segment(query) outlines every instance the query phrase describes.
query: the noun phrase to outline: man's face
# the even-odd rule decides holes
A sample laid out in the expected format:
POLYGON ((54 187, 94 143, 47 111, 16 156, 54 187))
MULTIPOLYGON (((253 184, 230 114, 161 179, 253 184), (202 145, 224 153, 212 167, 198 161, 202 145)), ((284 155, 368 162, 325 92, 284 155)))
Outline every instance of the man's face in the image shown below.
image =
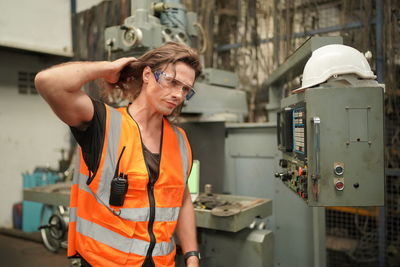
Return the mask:
POLYGON ((195 78, 195 71, 185 63, 181 62, 177 62, 175 65, 170 64, 164 69, 154 75, 154 73, 150 71, 149 80, 146 90, 146 94, 148 102, 156 111, 166 116, 171 114, 173 110, 183 102, 188 94, 190 94, 191 87, 193 86, 195 78))

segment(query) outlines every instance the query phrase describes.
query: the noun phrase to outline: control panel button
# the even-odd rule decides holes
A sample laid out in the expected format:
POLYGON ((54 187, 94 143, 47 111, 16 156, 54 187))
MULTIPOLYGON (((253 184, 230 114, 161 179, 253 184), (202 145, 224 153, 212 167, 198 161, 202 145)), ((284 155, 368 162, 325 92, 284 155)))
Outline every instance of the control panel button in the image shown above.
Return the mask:
POLYGON ((284 159, 280 159, 279 164, 282 168, 287 168, 288 166, 288 161, 284 159))
POLYGON ((336 190, 341 191, 344 189, 344 183, 341 181, 337 181, 335 184, 335 186, 336 190))
POLYGON ((334 169, 334 173, 339 176, 343 175, 344 171, 344 167, 341 165, 335 165, 334 169))
POLYGON ((302 167, 298 167, 298 176, 302 176, 303 175, 303 171, 302 167))

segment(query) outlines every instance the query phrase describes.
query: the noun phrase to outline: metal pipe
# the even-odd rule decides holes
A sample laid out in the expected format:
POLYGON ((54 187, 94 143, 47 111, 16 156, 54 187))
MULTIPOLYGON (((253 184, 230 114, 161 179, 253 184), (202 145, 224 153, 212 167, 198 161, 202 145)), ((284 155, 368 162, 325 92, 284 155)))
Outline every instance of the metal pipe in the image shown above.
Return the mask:
POLYGON ((28 233, 18 229, 0 227, 0 234, 6 235, 12 237, 18 238, 35 242, 42 243, 42 240, 39 232, 36 232, 28 233))
POLYGON ((135 21, 138 27, 142 25, 142 22, 144 24, 148 22, 148 15, 151 14, 151 4, 150 0, 140 0, 142 1, 131 0, 131 16, 135 16, 135 21))
MULTIPOLYGON (((280 25, 278 16, 276 15, 273 18, 274 26, 274 36, 273 38, 269 38, 273 41, 273 47, 274 51, 273 56, 273 61, 274 65, 278 66, 279 65, 279 61, 280 43, 280 25)), ((278 0, 274 0, 274 10, 275 14, 277 14, 278 14, 279 10, 278 5, 279 7, 279 2, 278 0)))
POLYGON ((393 168, 386 168, 385 170, 385 174, 388 176, 400 176, 400 170, 398 167, 397 169, 393 168))
POLYGON ((385 267, 386 265, 386 228, 385 230, 386 224, 386 216, 385 207, 381 207, 379 208, 378 229, 378 235, 379 237, 378 242, 378 246, 379 250, 378 253, 378 257, 379 267, 385 267))
POLYGON ((130 1, 131 5, 131 16, 135 14, 136 12, 136 10, 144 10, 148 11, 149 10, 151 5, 149 1, 150 0, 142 0, 140 1, 132 0, 130 1))
MULTIPOLYGON (((358 21, 354 22, 352 22, 347 24, 341 25, 332 26, 324 28, 303 32, 293 33, 292 38, 300 38, 304 37, 311 36, 318 34, 326 33, 335 32, 342 30, 360 28, 363 26, 362 22, 358 21)), ((226 51, 232 49, 234 49, 242 47, 243 43, 238 43, 234 44, 230 44, 218 46, 215 50, 218 52, 226 51)), ((259 44, 263 43, 274 42, 276 38, 272 36, 272 38, 263 39, 259 41, 259 44)), ((372 23, 370 24, 375 24, 375 20, 370 22, 372 23)), ((286 40, 287 38, 286 37, 281 39, 282 40, 286 40)))
MULTIPOLYGON (((378 82, 381 83, 384 81, 384 59, 382 42, 383 32, 383 0, 375 0, 376 10, 376 17, 375 21, 376 37, 376 73, 378 82)), ((379 212, 378 234, 379 236, 379 247, 378 256, 379 266, 382 267, 386 266, 386 212, 385 207, 380 207, 379 212)))
POLYGON ((76 7, 76 0, 70 0, 71 14, 71 15, 75 15, 76 13, 77 8, 76 7))
POLYGON ((375 25, 376 33, 376 69, 377 79, 379 83, 383 83, 384 79, 384 59, 382 42, 383 36, 383 1, 381 0, 376 0, 376 17, 375 21, 376 21, 375 25))

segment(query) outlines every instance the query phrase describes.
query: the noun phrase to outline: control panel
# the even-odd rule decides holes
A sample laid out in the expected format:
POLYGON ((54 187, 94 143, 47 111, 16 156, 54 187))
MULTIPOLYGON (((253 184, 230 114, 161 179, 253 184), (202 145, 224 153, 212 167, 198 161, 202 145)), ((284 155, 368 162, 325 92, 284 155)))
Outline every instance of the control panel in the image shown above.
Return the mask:
POLYGON ((282 171, 274 175, 310 206, 379 206, 384 205, 384 151, 383 128, 383 89, 379 87, 339 87, 319 88, 309 88, 301 93, 292 95, 282 100, 281 107, 277 120, 278 126, 278 147, 282 152, 282 158, 279 163, 282 171))

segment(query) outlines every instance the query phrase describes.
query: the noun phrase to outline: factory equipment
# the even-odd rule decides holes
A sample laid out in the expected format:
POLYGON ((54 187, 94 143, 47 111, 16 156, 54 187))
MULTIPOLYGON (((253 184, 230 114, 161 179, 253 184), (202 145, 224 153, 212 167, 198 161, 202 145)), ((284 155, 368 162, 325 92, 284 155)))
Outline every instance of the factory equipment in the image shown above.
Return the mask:
POLYGON ((60 206, 44 205, 41 212, 41 226, 39 227, 42 239, 46 248, 53 252, 57 252, 61 248, 67 248, 67 236, 69 217, 69 208, 59 205, 60 206))
POLYGON ((261 220, 272 215, 272 200, 259 198, 229 195, 203 193, 195 203, 196 221, 198 229, 200 251, 204 256, 201 262, 202 266, 254 266, 273 267, 273 236, 272 231, 266 228, 265 222, 261 220), (211 209, 201 208, 197 204, 209 201, 210 196, 220 204, 211 209), (232 253, 232 251, 240 251, 240 253, 232 253))
POLYGON ((40 214, 40 221, 41 225, 39 228, 44 245, 49 251, 56 252, 61 248, 67 248, 67 234, 69 218, 69 196, 72 183, 70 182, 65 182, 44 186, 23 189, 23 199, 26 201, 30 201, 44 204, 43 205, 40 214))
POLYGON ((314 51, 304 70, 303 79, 303 86, 293 94, 281 100, 281 109, 277 117, 278 131, 278 147, 284 153, 280 162, 283 172, 276 173, 276 177, 291 189, 310 206, 379 206, 384 204, 383 91, 383 87, 374 80, 374 76, 364 56, 355 49, 341 45, 328 45, 314 51))
MULTIPOLYGON (((198 228, 199 244, 203 259, 202 266, 242 266, 246 263, 254 263, 250 266, 272 266, 273 258, 273 239, 272 232, 265 228, 265 224, 261 219, 270 216, 272 212, 272 199, 216 194, 209 192, 200 195, 200 200, 195 201, 196 224, 198 228), (232 249, 240 249, 244 252, 231 256, 232 249), (213 202, 212 206, 204 206, 200 203, 213 202), (206 195, 207 200, 203 201, 206 195)), ((64 207, 69 206, 69 193, 71 182, 39 187, 24 190, 24 199, 45 204, 42 214, 42 219, 46 213, 52 213, 47 222, 42 220, 41 233, 45 246, 51 251, 55 252, 60 248, 66 248, 67 244, 66 237, 69 209, 64 207)), ((184 266, 182 258, 178 257, 177 266, 184 266)))
MULTIPOLYGON (((198 49, 200 53, 204 52, 206 45, 206 38, 203 28, 197 21, 197 15, 193 12, 187 12, 185 7, 180 0, 170 0, 158 1, 142 0, 140 1, 131 1, 131 16, 126 18, 123 25, 109 27, 105 29, 105 48, 108 52, 109 59, 121 56, 139 56, 149 50, 157 47, 169 41, 179 42, 190 46, 194 46, 196 39, 202 39, 202 46, 198 49)), ((236 74, 231 72, 212 68, 205 68, 202 74, 197 80, 194 86, 196 90, 196 97, 185 103, 181 113, 185 116, 193 118, 198 121, 214 121, 218 120, 236 122, 242 122, 248 111, 247 104, 246 95, 244 91, 234 90, 238 85, 238 78, 236 74)))
POLYGON ((140 55, 149 50, 160 46, 164 43, 170 41, 180 42, 191 46, 193 38, 198 37, 198 31, 203 34, 202 38, 205 38, 203 29, 201 25, 197 23, 197 15, 193 12, 187 12, 185 6, 177 0, 153 1, 147 0, 131 1, 131 16, 126 18, 123 25, 109 27, 105 29, 105 45, 108 53, 120 51, 129 52, 130 55, 140 55))
POLYGON ((231 72, 212 68, 205 68, 200 76, 197 80, 194 86, 196 90, 196 97, 185 103, 182 112, 182 116, 196 116, 198 121, 220 121, 243 122, 248 111, 246 95, 244 91, 238 90, 234 90, 239 84, 238 78, 236 74, 231 72))

